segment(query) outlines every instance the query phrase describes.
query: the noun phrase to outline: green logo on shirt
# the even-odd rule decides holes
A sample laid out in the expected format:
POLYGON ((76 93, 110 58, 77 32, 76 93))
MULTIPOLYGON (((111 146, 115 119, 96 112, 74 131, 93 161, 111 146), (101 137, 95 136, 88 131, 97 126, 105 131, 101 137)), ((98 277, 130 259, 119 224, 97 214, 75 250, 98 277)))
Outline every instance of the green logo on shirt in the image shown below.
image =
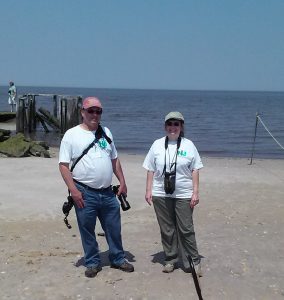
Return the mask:
POLYGON ((99 141, 99 145, 101 149, 105 149, 107 147, 107 143, 105 139, 100 139, 99 141))
POLYGON ((182 150, 178 150, 178 156, 182 156, 185 157, 187 153, 185 152, 187 151, 182 150))

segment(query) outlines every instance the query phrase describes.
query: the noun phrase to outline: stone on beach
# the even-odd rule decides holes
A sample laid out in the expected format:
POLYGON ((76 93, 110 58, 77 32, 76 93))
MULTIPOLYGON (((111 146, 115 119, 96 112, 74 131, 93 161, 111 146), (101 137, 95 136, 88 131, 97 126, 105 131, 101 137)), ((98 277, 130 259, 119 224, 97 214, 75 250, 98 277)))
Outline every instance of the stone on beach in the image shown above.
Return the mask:
MULTIPOLYGON (((50 157, 48 150, 49 147, 44 143, 42 142, 38 142, 25 138, 25 136, 21 133, 19 133, 13 136, 9 137, 3 133, 3 136, 1 136, 1 132, 3 132, 4 131, 0 131, 0 140, 4 138, 4 142, 0 142, 0 153, 1 153, 8 156, 9 157, 19 157, 36 156, 40 156, 48 158, 50 157)), ((6 129, 6 133, 8 132, 6 129)))

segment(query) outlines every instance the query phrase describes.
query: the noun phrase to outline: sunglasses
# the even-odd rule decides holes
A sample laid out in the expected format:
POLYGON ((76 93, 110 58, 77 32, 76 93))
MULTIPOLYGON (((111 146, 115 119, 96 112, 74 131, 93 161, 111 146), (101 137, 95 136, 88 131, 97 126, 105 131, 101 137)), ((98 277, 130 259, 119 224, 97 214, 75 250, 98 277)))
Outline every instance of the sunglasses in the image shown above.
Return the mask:
POLYGON ((179 127, 180 126, 180 122, 173 122, 170 121, 166 122, 167 127, 168 126, 172 126, 179 127))
POLYGON ((91 114, 95 114, 93 113, 100 115, 102 114, 102 109, 100 108, 94 109, 96 108, 89 108, 87 109, 82 109, 84 110, 88 113, 91 114))

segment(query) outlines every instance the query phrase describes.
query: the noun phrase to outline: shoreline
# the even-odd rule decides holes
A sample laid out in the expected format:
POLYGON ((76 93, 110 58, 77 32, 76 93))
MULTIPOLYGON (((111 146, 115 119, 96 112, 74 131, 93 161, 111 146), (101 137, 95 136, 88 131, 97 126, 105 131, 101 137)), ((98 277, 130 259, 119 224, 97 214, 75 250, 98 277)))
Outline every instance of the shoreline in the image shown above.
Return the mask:
MULTIPOLYGON (((215 152, 205 151, 199 151, 201 158, 227 158, 246 159, 251 160, 251 148, 248 149, 248 154, 239 154, 232 155, 232 153, 228 153, 226 156, 224 153, 219 155, 215 152)), ((50 148, 55 149, 59 149, 60 145, 60 138, 57 133, 57 135, 51 133, 47 134, 43 132, 39 132, 38 137, 34 134, 30 134, 32 139, 41 140, 45 141, 49 145, 51 145, 50 148), (56 145, 54 145, 54 140, 56 141, 56 145)), ((254 152, 253 160, 263 159, 268 160, 266 159, 280 160, 284 159, 284 151, 282 156, 279 154, 270 155, 258 153, 259 149, 254 152)), ((150 148, 151 144, 149 144, 149 149, 144 151, 135 149, 131 150, 123 148, 117 146, 118 154, 139 155, 145 156, 150 148)), ((11 130, 12 134, 16 134, 16 119, 14 119, 4 122, 0 122, 0 129, 11 130)))

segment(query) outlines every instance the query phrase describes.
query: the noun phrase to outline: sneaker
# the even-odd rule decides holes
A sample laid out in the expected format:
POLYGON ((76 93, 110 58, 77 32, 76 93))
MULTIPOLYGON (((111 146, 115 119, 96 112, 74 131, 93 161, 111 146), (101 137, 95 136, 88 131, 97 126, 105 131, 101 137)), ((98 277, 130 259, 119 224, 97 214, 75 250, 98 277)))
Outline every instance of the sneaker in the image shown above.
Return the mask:
POLYGON ((175 267, 174 268, 174 264, 166 264, 163 269, 162 272, 166 273, 170 273, 173 272, 175 267))
POLYGON ((196 273, 198 277, 202 277, 203 275, 203 273, 201 267, 201 262, 198 262, 200 263, 194 266, 195 268, 196 273))
POLYGON ((95 277, 100 270, 101 272, 102 268, 99 266, 95 266, 97 267, 87 267, 85 272, 85 276, 91 278, 95 277))
POLYGON ((118 269, 125 272, 133 272, 134 270, 134 266, 131 264, 126 260, 120 265, 118 265, 112 264, 111 267, 112 268, 118 269))

